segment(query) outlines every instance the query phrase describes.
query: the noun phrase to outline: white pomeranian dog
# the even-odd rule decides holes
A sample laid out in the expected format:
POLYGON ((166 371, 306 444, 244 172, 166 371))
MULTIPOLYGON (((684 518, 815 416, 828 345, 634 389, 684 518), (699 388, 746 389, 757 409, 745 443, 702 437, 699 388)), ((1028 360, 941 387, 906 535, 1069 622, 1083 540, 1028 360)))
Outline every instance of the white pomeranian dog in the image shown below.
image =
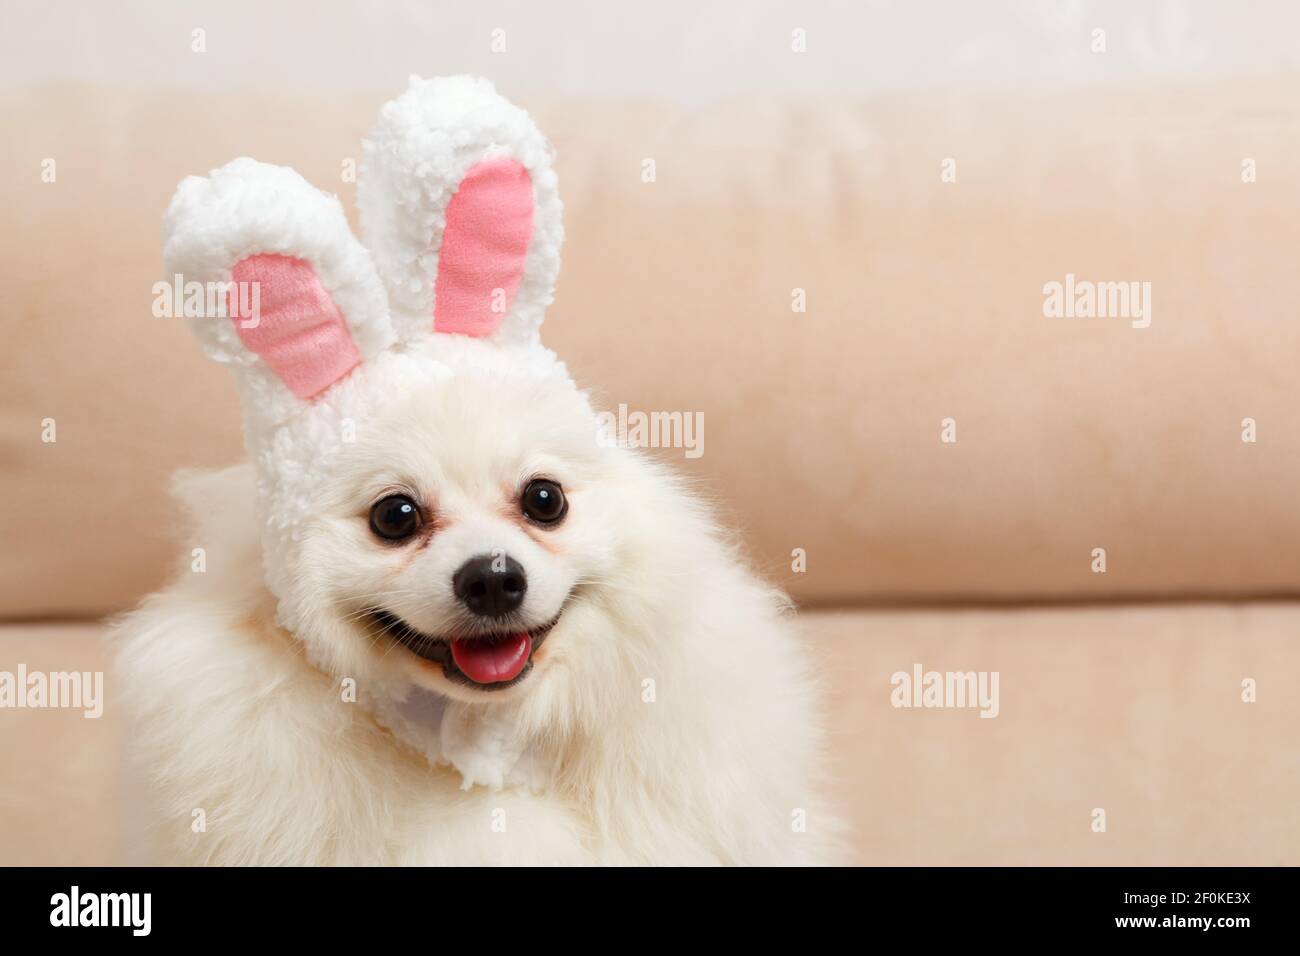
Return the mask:
POLYGON ((527 116, 478 78, 419 80, 384 108, 365 146, 357 196, 366 245, 353 238, 340 205, 289 170, 243 159, 180 185, 165 218, 167 271, 186 292, 185 314, 208 354, 233 368, 241 395, 249 464, 177 479, 177 492, 192 514, 192 565, 117 627, 118 679, 132 713, 133 856, 158 862, 232 864, 804 864, 837 860, 841 834, 824 792, 816 686, 779 594, 756 580, 709 514, 668 471, 609 438, 590 402, 538 336, 560 263, 561 213, 548 147, 527 116))

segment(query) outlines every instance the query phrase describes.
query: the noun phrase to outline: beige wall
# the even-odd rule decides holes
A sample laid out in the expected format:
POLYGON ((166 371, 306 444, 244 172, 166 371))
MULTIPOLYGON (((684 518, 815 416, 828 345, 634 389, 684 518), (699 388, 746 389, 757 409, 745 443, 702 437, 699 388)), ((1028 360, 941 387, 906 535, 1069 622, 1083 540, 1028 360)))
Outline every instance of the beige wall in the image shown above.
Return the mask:
POLYGON ((148 89, 389 92, 410 74, 483 73, 513 97, 651 98, 692 106, 748 95, 798 97, 934 89, 1053 89, 1097 85, 1134 85, 1295 69, 1300 8, 1283 0, 1189 3, 1182 0, 992 0, 978 4, 958 0, 754 0, 702 3, 695 0, 562 0, 548 4, 527 0, 331 0, 197 0, 124 0, 112 4, 58 0, 9 0, 0 86, 22 86, 41 81, 83 81, 148 89), (806 30, 807 54, 791 56, 791 33, 806 30), (1091 53, 1092 30, 1106 30, 1107 54, 1091 53), (206 53, 191 52, 192 32, 205 30, 206 53), (504 30, 505 51, 493 51, 495 30, 504 30))

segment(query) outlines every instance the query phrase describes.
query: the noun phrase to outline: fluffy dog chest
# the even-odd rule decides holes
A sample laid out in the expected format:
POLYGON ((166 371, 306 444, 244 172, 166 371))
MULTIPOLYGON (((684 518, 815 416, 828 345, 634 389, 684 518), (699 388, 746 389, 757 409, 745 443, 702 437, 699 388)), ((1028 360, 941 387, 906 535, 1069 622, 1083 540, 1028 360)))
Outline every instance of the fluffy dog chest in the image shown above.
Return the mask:
POLYGON ((508 707, 481 707, 450 700, 439 694, 412 686, 402 700, 383 700, 374 707, 376 719, 435 766, 450 766, 460 775, 462 791, 481 786, 495 792, 509 787, 539 792, 548 781, 549 775, 541 750, 520 731, 508 707))

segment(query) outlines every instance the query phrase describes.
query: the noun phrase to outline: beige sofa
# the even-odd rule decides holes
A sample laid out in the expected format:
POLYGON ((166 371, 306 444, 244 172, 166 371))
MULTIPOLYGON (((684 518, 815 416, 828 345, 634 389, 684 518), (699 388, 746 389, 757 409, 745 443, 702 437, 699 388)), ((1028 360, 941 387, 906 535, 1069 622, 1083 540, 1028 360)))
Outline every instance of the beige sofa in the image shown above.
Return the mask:
MULTIPOLYGON (((1292 498, 1300 467, 1294 358, 1300 351, 1300 236, 1296 76, 1149 90, 965 96, 925 92, 855 101, 739 101, 689 112, 646 103, 521 101, 556 143, 568 233, 565 266, 544 334, 606 406, 704 413, 704 455, 664 451, 742 530, 755 564, 791 593, 825 685, 836 781, 858 861, 891 864, 1300 864, 1300 697, 1300 516, 1292 498), (913 669, 999 672, 1000 714, 892 707, 890 676, 913 669), (1151 322, 1045 316, 1044 284, 1078 280, 1151 282, 1151 322)), ((223 372, 203 361, 180 322, 151 316, 152 285, 159 277, 158 218, 177 180, 243 154, 290 165, 350 202, 354 186, 341 175, 382 96, 170 95, 58 86, 1 94, 5 353, 0 388, 3 550, 0 572, 0 670, 104 670, 104 620, 162 582, 182 542, 164 484, 176 466, 225 464, 241 454, 233 389, 223 372), (58 441, 41 441, 50 418, 58 441)), ((123 859, 117 774, 124 734, 109 675, 103 719, 57 710, 0 710, 0 863, 114 863, 123 859)))

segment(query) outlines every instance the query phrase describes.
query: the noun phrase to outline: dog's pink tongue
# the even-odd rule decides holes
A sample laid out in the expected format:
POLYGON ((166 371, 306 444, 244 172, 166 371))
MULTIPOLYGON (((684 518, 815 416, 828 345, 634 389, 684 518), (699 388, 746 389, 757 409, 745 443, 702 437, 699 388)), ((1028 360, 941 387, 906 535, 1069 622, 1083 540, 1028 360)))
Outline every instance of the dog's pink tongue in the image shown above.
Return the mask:
POLYGON ((492 642, 485 640, 455 640, 451 642, 451 653, 456 666, 473 681, 484 684, 509 681, 518 676, 527 664, 531 650, 531 637, 526 631, 492 642))

